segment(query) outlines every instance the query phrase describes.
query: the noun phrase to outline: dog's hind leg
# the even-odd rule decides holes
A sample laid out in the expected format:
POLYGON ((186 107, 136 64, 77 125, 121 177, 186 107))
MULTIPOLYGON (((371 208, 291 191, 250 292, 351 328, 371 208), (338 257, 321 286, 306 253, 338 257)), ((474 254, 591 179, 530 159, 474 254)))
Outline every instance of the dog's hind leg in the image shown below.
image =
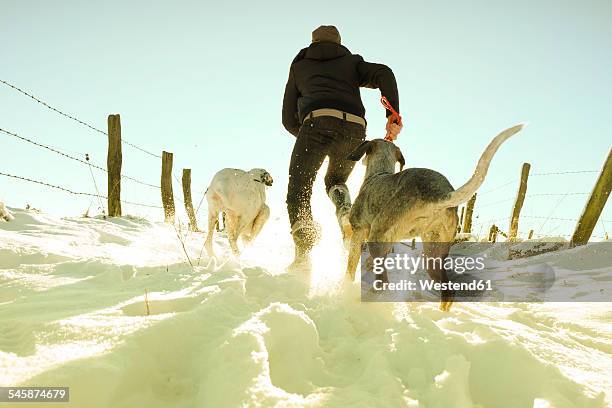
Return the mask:
POLYGON ((255 218, 251 226, 250 231, 244 240, 248 243, 254 240, 259 234, 264 225, 269 218, 270 214, 270 209, 265 203, 255 218))
MULTIPOLYGON (((450 234, 444 229, 438 229, 424 234, 423 241, 423 252, 426 268, 431 279, 436 282, 447 283, 448 279, 444 263, 450 251, 454 234, 450 234)), ((453 302, 454 294, 452 290, 441 290, 440 310, 449 311, 453 302)))
MULTIPOLYGON (((372 236, 371 232, 368 241, 368 248, 370 256, 367 263, 368 271, 373 270, 374 259, 385 259, 389 253, 393 251, 393 245, 391 242, 387 242, 388 238, 383 238, 377 235, 372 236)), ((383 261, 383 271, 377 279, 384 283, 389 283, 387 272, 383 261)))
POLYGON ((224 232, 225 230, 225 220, 226 216, 225 212, 221 212, 221 221, 217 220, 216 227, 216 231, 219 232, 224 232), (223 225, 223 227, 220 226, 223 225))
POLYGON ((359 262, 361 250, 362 245, 369 232, 367 228, 362 228, 353 231, 350 242, 349 249, 346 272, 346 278, 352 282, 355 278, 355 273, 359 262))
MULTIPOLYGON (((389 253, 393 251, 393 242, 403 238, 402 234, 406 228, 402 221, 402 217, 412 205, 414 200, 408 199, 403 202, 402 208, 388 206, 383 209, 376 217, 372 223, 370 231, 367 238, 370 255, 372 259, 381 258, 385 259, 389 253)), ((385 268, 378 278, 383 282, 388 282, 388 274, 385 268)))
POLYGON ((214 257, 213 244, 213 238, 216 227, 217 229, 219 214, 223 207, 221 197, 215 192, 209 188, 206 192, 206 198, 208 205, 208 227, 206 240, 204 245, 208 253, 209 257, 214 257))
POLYGON ((213 246, 213 237, 218 220, 219 213, 214 207, 210 207, 208 215, 208 227, 207 236, 204 244, 208 254, 210 257, 214 257, 213 246))
POLYGON ((237 243, 239 237, 240 229, 240 217, 235 215, 233 212, 226 212, 226 225, 225 227, 230 245, 230 247, 234 255, 238 256, 240 253, 237 243))

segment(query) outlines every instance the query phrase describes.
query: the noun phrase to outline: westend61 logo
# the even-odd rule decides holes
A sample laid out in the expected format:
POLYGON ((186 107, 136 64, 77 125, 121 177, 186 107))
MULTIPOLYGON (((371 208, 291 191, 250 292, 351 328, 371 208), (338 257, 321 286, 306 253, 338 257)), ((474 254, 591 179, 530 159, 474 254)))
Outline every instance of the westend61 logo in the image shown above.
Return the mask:
POLYGON ((439 300, 441 295, 451 296, 454 302, 494 301, 517 302, 601 302, 612 302, 612 242, 591 243, 579 248, 571 248, 564 242, 525 242, 491 243, 486 242, 438 243, 417 243, 414 247, 406 243, 368 243, 363 245, 361 255, 361 299, 365 302, 431 301, 439 300))

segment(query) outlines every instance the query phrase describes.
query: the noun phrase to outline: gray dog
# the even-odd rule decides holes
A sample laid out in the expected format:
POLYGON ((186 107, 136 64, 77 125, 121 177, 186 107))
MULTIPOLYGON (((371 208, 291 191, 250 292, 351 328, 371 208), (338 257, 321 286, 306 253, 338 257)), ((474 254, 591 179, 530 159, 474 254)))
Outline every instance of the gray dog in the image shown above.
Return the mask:
MULTIPOLYGON (((391 243, 420 236, 423 242, 423 256, 430 258, 446 258, 454 239, 458 222, 457 206, 467 201, 483 183, 490 163, 496 151, 503 142, 521 130, 524 125, 518 125, 505 130, 495 137, 482 154, 472 177, 456 191, 443 175, 433 170, 421 168, 412 168, 401 171, 405 164, 405 160, 399 148, 392 143, 381 139, 363 142, 348 158, 357 162, 365 154, 366 175, 350 213, 350 222, 353 229, 347 265, 347 275, 353 281, 360 256, 361 246, 366 241, 370 243, 369 248, 372 257, 385 257, 391 250, 391 243), (400 162, 400 173, 395 173, 395 162, 400 162)), ((446 272, 438 262, 433 262, 433 266, 427 270, 431 278, 438 282, 447 282, 446 272)), ((448 311, 452 303, 452 292, 442 292, 440 309, 448 311)), ((380 279, 387 281, 386 271, 380 279)))

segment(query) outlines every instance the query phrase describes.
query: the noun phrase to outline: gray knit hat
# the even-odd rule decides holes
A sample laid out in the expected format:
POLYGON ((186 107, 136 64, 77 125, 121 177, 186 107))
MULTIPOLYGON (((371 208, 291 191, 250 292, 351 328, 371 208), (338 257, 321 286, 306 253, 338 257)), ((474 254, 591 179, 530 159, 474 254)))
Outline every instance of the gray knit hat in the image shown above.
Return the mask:
POLYGON ((341 45, 341 38, 340 34, 338 30, 335 26, 330 26, 323 25, 315 29, 312 33, 312 42, 333 42, 341 45))

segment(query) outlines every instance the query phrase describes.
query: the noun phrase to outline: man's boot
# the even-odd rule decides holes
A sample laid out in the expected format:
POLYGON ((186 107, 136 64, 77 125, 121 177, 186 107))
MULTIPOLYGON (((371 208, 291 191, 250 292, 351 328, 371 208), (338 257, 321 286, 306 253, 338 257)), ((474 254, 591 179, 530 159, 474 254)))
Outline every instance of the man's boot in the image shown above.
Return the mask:
POLYGON ((352 230, 349 219, 349 216, 351 208, 351 203, 349 190, 345 184, 338 184, 331 187, 328 192, 329 197, 336 207, 336 215, 342 234, 344 246, 347 248, 350 243, 350 239, 352 234, 352 230))
POLYGON ((295 257, 293 262, 286 270, 290 272, 297 271, 310 271, 311 266, 310 257, 310 253, 320 238, 321 233, 320 228, 314 221, 309 222, 301 221, 297 221, 292 227, 292 235, 295 246, 295 257))

